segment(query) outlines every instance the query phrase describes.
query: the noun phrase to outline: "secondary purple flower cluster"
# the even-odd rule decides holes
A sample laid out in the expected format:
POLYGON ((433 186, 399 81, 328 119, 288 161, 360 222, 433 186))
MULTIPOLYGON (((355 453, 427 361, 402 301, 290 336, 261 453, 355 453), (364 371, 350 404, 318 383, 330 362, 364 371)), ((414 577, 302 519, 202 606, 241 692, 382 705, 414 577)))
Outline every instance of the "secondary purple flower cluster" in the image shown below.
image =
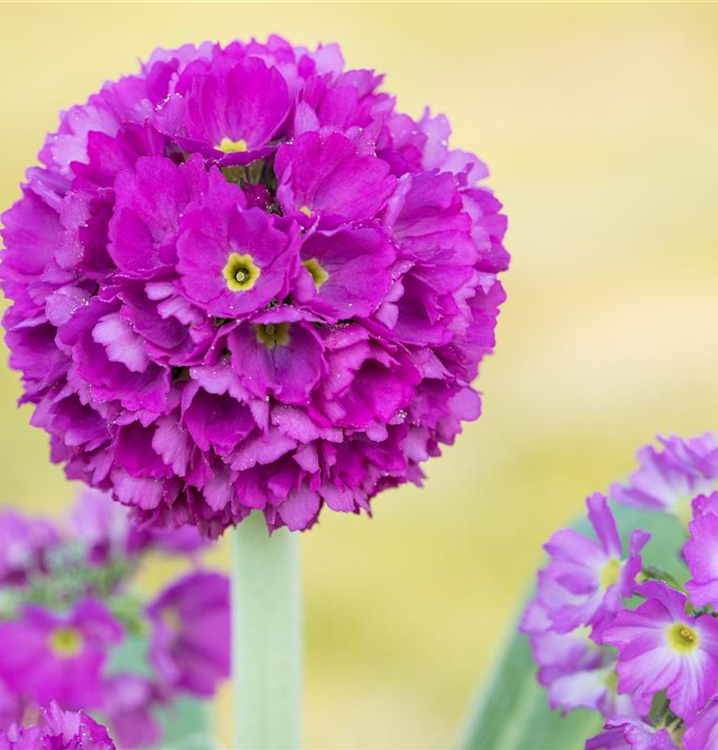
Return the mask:
POLYGON ((32 726, 22 728, 15 724, 6 731, 0 729, 0 750, 115 750, 115 746, 106 729, 82 712, 64 712, 54 701, 47 709, 42 709, 40 721, 32 726))
POLYGON ((520 629, 529 636, 540 683, 547 688, 550 706, 564 712, 581 708, 597 711, 605 717, 605 732, 586 741, 586 750, 707 750, 718 747, 718 492, 718 442, 711 433, 693 439, 669 438, 657 449, 649 445, 638 452, 639 466, 625 485, 613 485, 610 494, 615 502, 648 511, 673 512, 688 536, 682 548, 682 575, 671 574, 642 560, 642 552, 651 535, 633 528, 626 546, 622 544, 613 514, 605 497, 597 493, 588 499, 588 515, 595 539, 568 528, 555 533, 545 546, 551 560, 538 574, 537 592, 524 614, 520 629))
MULTIPOLYGON (((151 550, 197 556, 203 543, 196 529, 189 527, 173 532, 141 531, 128 521, 127 511, 102 492, 88 491, 82 495, 65 528, 43 519, 26 518, 9 509, 0 509, 0 531, 12 531, 12 545, 0 544, 0 727, 18 750, 46 747, 24 742, 41 730, 35 729, 24 735, 10 728, 55 700, 66 711, 102 712, 120 749, 156 746, 163 736, 157 710, 171 711, 176 696, 187 695, 205 698, 213 696, 220 681, 229 676, 230 611, 228 577, 196 567, 170 583, 155 599, 145 605, 131 589, 132 578, 151 550), (139 650, 147 654, 141 663, 133 662, 127 654, 139 650)), ((68 739, 67 750, 105 748, 105 744, 73 745, 68 739)), ((46 750, 59 750, 53 743, 46 750)))
POLYGON ((338 46, 329 44, 311 52, 273 36, 268 41, 157 50, 138 74, 108 83, 85 104, 68 110, 38 156, 42 165, 28 170, 22 199, 3 215, 5 249, 0 272, 4 292, 14 303, 4 318, 12 366, 23 372, 24 401, 36 404, 32 423, 50 432, 53 460, 65 463, 67 475, 109 491, 146 521, 168 525, 195 524, 212 537, 259 508, 272 528, 306 529, 314 523, 323 504, 342 512, 369 511, 369 500, 382 489, 422 478, 421 463, 454 441, 463 421, 479 417, 481 400, 471 385, 482 357, 493 349, 496 318, 504 293, 496 274, 507 269, 509 257, 501 244, 507 223, 492 192, 478 185, 488 171, 475 155, 448 148, 449 121, 426 112, 418 121, 396 111, 394 97, 378 90, 383 77, 370 70, 345 70, 338 46))

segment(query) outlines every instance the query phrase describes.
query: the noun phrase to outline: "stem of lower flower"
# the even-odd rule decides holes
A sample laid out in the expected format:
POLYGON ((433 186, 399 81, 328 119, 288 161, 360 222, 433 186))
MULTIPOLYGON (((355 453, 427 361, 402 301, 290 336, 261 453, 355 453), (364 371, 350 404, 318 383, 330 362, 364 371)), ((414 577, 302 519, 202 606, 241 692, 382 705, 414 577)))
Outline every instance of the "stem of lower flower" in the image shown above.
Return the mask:
POLYGON ((234 742, 233 750, 298 750, 302 744, 302 707, 303 651, 299 535, 282 528, 269 536, 261 513, 255 512, 232 531, 232 667, 234 742))

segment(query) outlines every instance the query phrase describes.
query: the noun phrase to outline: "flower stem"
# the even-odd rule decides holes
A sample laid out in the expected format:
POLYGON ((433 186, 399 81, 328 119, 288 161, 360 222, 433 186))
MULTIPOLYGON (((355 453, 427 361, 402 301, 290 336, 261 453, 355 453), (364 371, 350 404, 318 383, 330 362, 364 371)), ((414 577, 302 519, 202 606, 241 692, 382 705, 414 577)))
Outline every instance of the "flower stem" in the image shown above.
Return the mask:
POLYGON ((302 743, 302 684, 303 648, 301 602, 301 582, 298 535, 283 528, 269 536, 261 513, 255 512, 232 531, 232 661, 234 741, 233 750, 298 750, 302 743))

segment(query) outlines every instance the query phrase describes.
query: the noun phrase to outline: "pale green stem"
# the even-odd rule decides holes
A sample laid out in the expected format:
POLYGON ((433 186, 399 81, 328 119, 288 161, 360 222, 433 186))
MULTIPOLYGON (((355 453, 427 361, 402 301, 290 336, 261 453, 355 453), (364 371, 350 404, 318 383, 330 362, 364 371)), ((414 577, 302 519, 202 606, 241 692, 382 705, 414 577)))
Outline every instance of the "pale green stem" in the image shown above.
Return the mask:
POLYGON ((231 534, 232 574, 232 646, 234 750, 298 750, 302 745, 302 713, 303 649, 299 534, 290 532, 283 528, 269 536, 261 513, 256 512, 241 522, 231 534))

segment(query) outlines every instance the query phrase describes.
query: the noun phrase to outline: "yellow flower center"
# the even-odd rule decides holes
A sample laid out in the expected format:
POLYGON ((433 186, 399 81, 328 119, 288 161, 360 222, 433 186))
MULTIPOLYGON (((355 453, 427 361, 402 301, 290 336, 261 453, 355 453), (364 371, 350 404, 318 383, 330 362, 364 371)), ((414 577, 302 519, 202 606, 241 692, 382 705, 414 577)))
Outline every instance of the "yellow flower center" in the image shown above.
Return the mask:
POLYGON ((621 565, 621 561, 615 558, 613 558, 606 563, 600 574, 600 587, 604 590, 617 583, 620 577, 621 565))
POLYGON ((268 349, 273 350, 277 344, 284 346, 288 344, 290 339, 289 334, 289 323, 268 324, 261 324, 255 326, 257 341, 265 345, 268 349))
POLYGON ((699 641, 698 633, 695 630, 684 623, 679 622, 672 625, 667 632, 668 643, 675 651, 681 654, 688 654, 697 648, 699 641))
POLYGON ((80 654, 83 648, 84 640, 82 634, 77 628, 66 626, 60 626, 53 629, 48 638, 48 645, 50 650, 56 657, 65 658, 71 658, 80 654))
POLYGON ((321 287, 329 278, 329 273, 321 266, 316 258, 303 261, 304 266, 313 278, 315 286, 318 292, 321 287))
POLYGON ((306 205, 299 208, 299 211, 308 217, 311 216, 311 209, 307 206, 306 205))
POLYGON ((261 272, 260 268, 255 265, 251 255, 247 254, 241 255, 233 251, 229 256, 227 263, 223 270, 223 275, 227 283, 228 288, 233 291, 247 291, 252 288, 259 277, 261 272))
POLYGON ((242 139, 235 141, 225 137, 215 148, 225 153, 234 153, 247 151, 247 145, 246 141, 242 139))

